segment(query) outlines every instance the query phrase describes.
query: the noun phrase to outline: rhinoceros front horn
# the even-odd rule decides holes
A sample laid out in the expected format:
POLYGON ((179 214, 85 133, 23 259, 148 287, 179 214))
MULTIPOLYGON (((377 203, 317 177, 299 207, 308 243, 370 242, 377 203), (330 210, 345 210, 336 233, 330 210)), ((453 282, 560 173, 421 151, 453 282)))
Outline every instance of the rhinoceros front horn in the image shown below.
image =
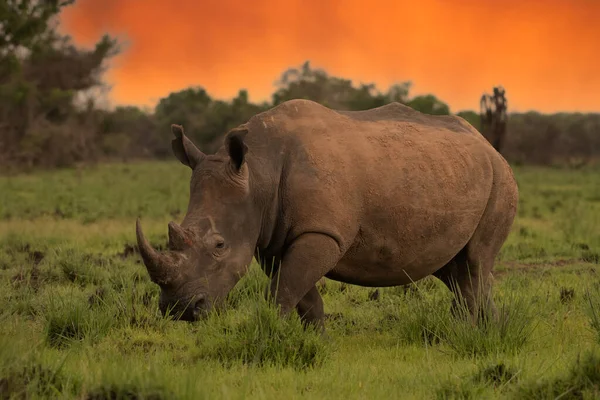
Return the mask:
POLYGON ((158 284, 167 284, 169 281, 170 274, 172 267, 170 260, 165 256, 156 251, 149 243, 145 237, 142 230, 139 217, 136 222, 136 234, 139 251, 152 281, 158 284))

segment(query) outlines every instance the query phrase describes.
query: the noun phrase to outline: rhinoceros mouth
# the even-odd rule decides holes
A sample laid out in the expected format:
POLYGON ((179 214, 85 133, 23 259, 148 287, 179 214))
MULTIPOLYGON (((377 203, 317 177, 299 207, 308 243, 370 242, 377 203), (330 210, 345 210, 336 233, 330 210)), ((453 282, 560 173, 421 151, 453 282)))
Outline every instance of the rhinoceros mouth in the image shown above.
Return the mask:
POLYGON ((179 301, 173 304, 160 309, 163 315, 172 317, 175 320, 191 322, 198 321, 206 318, 212 309, 212 303, 210 302, 205 294, 200 294, 192 297, 188 300, 184 301, 179 301))

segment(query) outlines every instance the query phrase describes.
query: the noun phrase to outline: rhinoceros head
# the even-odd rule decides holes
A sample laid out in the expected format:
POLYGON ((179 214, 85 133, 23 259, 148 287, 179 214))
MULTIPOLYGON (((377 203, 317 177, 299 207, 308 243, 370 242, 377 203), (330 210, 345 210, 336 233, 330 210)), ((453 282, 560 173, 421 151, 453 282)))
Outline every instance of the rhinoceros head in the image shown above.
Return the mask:
POLYGON ((171 221, 168 225, 169 246, 166 252, 158 252, 148 243, 142 231, 139 218, 136 225, 136 232, 139 250, 150 277, 161 289, 159 304, 161 312, 188 321, 197 319, 223 300, 245 272, 252 259, 260 225, 253 212, 253 203, 250 188, 250 176, 245 159, 247 148, 243 140, 247 130, 242 128, 229 132, 225 142, 226 151, 220 155, 204 155, 185 135, 181 126, 171 125, 175 138, 172 142, 173 152, 180 161, 192 169, 190 189, 190 198, 186 215, 181 225, 171 221))

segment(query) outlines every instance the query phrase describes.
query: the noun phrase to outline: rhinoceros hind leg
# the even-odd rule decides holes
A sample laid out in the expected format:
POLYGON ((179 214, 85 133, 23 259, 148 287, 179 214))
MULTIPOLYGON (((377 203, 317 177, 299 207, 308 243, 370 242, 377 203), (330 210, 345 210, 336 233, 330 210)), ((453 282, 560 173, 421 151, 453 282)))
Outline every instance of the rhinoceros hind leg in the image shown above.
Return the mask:
POLYGON ((456 300, 464 300, 472 317, 476 320, 480 317, 485 315, 497 318, 497 311, 492 298, 493 270, 495 259, 508 236, 516 213, 518 193, 511 175, 505 174, 494 177, 496 181, 495 190, 491 195, 489 202, 477 228, 466 246, 445 266, 433 274, 443 281, 456 295, 456 300))
POLYGON ((440 279, 452 292, 455 296, 452 306, 453 315, 458 316, 466 316, 463 314, 468 314, 475 322, 480 318, 488 315, 495 316, 496 312, 491 293, 491 282, 490 278, 491 274, 483 272, 486 270, 480 262, 471 262, 468 257, 468 250, 465 248, 447 264, 442 268, 434 273, 433 275, 440 279))
POLYGON ((476 318, 477 312, 477 302, 478 298, 477 294, 480 293, 480 281, 472 278, 478 276, 478 267, 470 265, 467 258, 467 251, 465 247, 447 264, 442 268, 434 273, 433 275, 441 280, 455 296, 452 305, 452 309, 453 315, 458 316, 467 312, 471 317, 476 318))
POLYGON ((492 299, 493 271, 495 260, 502 247, 509 235, 517 211, 518 191, 513 175, 508 168, 501 168, 501 163, 497 163, 493 189, 485 211, 478 226, 466 247, 467 264, 471 272, 470 280, 477 281, 476 286, 478 290, 475 294, 478 301, 478 306, 484 313, 497 318, 498 314, 492 299))

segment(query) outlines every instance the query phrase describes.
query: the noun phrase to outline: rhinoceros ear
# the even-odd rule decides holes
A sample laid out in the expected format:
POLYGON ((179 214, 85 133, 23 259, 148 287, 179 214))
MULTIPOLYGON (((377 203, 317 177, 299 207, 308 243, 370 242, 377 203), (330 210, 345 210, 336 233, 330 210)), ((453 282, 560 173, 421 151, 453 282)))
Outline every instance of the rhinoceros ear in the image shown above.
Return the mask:
POLYGON ((247 128, 241 127, 230 131, 227 136, 225 141, 228 153, 231 159, 231 161, 235 169, 239 171, 242 167, 245 161, 245 157, 248 150, 247 146, 244 142, 245 137, 248 132, 247 128))
POLYGON ((172 145, 173 153, 181 163, 188 166, 192 169, 202 161, 205 156, 184 133, 183 127, 179 125, 173 124, 171 127, 172 132, 175 137, 172 141, 172 145))

